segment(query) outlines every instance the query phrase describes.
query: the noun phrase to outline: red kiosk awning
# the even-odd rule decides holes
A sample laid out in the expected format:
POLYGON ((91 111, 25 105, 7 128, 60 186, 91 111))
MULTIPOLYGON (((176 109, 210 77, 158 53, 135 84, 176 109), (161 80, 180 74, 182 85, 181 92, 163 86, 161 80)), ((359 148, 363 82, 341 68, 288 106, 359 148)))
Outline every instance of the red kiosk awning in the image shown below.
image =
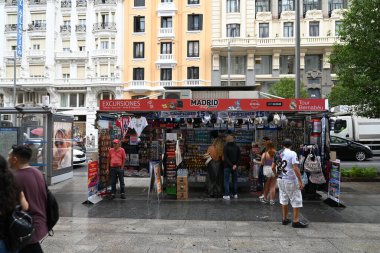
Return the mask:
POLYGON ((136 111, 141 112, 148 111, 267 111, 290 112, 321 112, 328 111, 328 99, 151 99, 121 99, 119 100, 101 100, 99 111, 104 112, 136 111))

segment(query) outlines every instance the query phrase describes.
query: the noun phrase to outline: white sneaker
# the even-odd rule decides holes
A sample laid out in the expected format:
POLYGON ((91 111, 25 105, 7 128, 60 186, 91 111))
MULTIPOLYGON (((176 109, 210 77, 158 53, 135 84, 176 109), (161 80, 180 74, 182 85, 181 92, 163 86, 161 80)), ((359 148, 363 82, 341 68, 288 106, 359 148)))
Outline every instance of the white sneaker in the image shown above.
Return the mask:
POLYGON ((237 199, 238 197, 238 195, 236 193, 233 197, 235 198, 233 199, 237 199))
POLYGON ((226 200, 230 200, 230 196, 223 196, 223 199, 226 200))

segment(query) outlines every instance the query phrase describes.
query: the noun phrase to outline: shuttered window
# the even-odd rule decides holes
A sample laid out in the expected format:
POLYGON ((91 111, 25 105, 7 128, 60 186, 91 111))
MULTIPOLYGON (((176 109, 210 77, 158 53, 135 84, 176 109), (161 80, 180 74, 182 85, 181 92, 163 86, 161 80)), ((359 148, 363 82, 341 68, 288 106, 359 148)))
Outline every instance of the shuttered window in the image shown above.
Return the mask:
POLYGON ((33 66, 29 66, 29 69, 30 77, 43 77, 44 75, 44 66, 42 65, 31 65, 33 66))
MULTIPOLYGON (((12 66, 7 66, 6 69, 6 77, 9 78, 13 78, 14 76, 14 67, 12 66)), ((16 66, 16 78, 19 78, 20 76, 20 66, 16 66)))
POLYGON ((77 69, 77 78, 80 79, 85 79, 85 66, 78 66, 77 69))
POLYGON ((100 65, 100 75, 103 76, 108 76, 108 65, 100 65))

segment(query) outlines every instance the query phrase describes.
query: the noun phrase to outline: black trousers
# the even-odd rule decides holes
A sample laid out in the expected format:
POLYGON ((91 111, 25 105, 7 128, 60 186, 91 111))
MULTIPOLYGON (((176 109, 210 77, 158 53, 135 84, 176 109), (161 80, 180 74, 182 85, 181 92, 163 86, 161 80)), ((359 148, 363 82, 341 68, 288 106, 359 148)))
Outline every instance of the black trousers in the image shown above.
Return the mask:
POLYGON ((211 160, 208 165, 208 176, 207 191, 209 195, 218 196, 223 194, 223 170, 222 161, 219 161, 211 160))
POLYGON ((32 244, 30 244, 26 246, 21 250, 20 249, 19 253, 43 253, 43 251, 41 246, 39 242, 32 244))

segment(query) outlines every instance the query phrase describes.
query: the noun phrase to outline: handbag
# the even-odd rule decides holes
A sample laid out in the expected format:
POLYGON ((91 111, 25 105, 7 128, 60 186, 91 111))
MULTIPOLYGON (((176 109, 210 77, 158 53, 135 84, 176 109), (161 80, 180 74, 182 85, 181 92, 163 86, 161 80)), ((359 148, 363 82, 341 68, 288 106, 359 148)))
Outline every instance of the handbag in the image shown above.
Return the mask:
POLYGON ((304 169, 306 172, 313 173, 317 173, 322 171, 321 163, 321 159, 320 156, 314 156, 313 154, 309 154, 306 158, 304 164, 304 169), (313 155, 314 157, 314 162, 313 159, 313 155))
POLYGON ((309 180, 314 184, 322 184, 326 183, 326 182, 325 178, 322 172, 318 172, 320 173, 316 173, 310 174, 309 180))
POLYGON ((20 206, 17 206, 8 219, 8 232, 6 240, 7 247, 12 251, 17 251, 21 249, 28 244, 31 239, 34 232, 33 224, 33 220, 31 216, 26 212, 22 210, 20 206))
POLYGON ((58 203, 55 197, 52 192, 48 189, 47 184, 45 183, 47 195, 47 202, 46 209, 47 219, 47 223, 49 234, 49 236, 53 236, 54 234, 53 227, 55 226, 59 219, 59 208, 58 203))

